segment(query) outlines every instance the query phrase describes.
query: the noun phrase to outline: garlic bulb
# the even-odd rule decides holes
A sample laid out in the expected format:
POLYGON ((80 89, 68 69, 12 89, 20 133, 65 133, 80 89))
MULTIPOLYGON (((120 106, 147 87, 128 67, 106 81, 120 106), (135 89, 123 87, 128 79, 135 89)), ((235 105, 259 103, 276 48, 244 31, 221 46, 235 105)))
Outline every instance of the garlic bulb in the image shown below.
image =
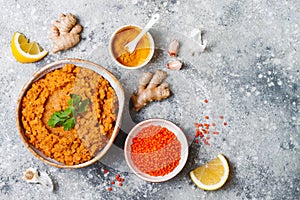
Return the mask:
POLYGON ((35 168, 28 168, 25 172, 23 176, 23 179, 28 182, 31 183, 38 183, 45 186, 50 190, 53 190, 54 188, 53 182, 49 176, 46 172, 40 172, 35 168))
POLYGON ((199 51, 201 53, 206 49, 207 45, 207 40, 203 40, 202 37, 202 31, 199 29, 193 29, 191 32, 190 38, 196 41, 197 47, 196 46, 196 51, 199 51))

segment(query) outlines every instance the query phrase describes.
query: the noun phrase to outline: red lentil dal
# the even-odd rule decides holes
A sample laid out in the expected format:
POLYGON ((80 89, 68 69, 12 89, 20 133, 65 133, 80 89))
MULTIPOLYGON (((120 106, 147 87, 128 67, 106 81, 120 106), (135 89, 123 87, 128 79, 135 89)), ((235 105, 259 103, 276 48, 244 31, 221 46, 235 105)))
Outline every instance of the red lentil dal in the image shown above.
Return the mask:
POLYGON ((178 165, 181 158, 181 145, 175 134, 169 130, 165 127, 157 126, 150 125, 150 126, 143 128, 136 136, 132 141, 131 150, 131 157, 134 164, 139 170, 151 176, 163 176, 173 171, 178 165))

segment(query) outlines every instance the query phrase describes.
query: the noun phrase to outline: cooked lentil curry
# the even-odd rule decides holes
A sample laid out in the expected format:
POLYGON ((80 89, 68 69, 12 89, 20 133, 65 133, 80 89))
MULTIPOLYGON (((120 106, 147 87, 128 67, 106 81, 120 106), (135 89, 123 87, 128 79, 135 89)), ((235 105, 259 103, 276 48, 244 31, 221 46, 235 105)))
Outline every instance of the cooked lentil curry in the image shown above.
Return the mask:
POLYGON ((72 64, 67 64, 62 68, 58 69, 49 73, 43 78, 35 82, 27 92, 22 101, 22 121, 26 136, 28 140, 33 146, 41 151, 44 155, 67 165, 76 165, 87 161, 91 159, 104 147, 111 136, 114 129, 116 117, 117 98, 114 90, 105 78, 91 70, 75 66, 72 64), (66 132, 61 125, 54 128, 49 127, 47 123, 53 113, 67 108, 71 93, 79 95, 84 99, 89 99, 90 103, 86 112, 76 117, 76 124, 74 128, 66 132))

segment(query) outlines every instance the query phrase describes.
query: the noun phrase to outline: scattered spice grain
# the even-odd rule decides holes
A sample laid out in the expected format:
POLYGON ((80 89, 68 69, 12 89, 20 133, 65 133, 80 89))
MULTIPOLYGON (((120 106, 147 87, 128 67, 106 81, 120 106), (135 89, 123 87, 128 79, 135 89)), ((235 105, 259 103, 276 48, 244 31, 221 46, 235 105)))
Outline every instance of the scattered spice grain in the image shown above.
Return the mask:
MULTIPOLYGON (((211 139, 210 134, 211 132, 214 136, 219 134, 219 131, 216 130, 217 126, 218 127, 216 123, 214 122, 209 123, 211 118, 207 115, 205 115, 203 121, 205 121, 204 123, 200 123, 201 121, 198 123, 199 122, 194 122, 195 130, 195 137, 194 141, 197 145, 199 142, 199 138, 202 140, 203 144, 210 146, 210 143, 207 141, 211 139)), ((219 117, 222 121, 224 118, 224 116, 220 115, 219 117)), ((223 125, 226 126, 227 126, 227 122, 223 121, 223 125)), ((205 98, 204 103, 208 103, 208 100, 206 99, 205 98)))

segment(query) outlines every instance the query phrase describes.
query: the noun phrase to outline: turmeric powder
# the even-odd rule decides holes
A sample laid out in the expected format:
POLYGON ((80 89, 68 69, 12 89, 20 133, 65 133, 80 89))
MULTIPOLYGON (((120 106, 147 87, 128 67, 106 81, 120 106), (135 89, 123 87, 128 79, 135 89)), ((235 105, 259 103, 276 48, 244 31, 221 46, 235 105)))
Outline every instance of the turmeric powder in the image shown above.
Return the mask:
POLYGON ((138 43, 136 48, 134 52, 130 54, 126 48, 125 45, 130 42, 139 34, 141 30, 139 28, 132 26, 130 26, 123 29, 116 33, 115 37, 113 38, 112 45, 113 54, 117 61, 123 65, 130 67, 135 67, 140 65, 145 62, 150 54, 150 41, 147 35, 144 35, 138 43))

